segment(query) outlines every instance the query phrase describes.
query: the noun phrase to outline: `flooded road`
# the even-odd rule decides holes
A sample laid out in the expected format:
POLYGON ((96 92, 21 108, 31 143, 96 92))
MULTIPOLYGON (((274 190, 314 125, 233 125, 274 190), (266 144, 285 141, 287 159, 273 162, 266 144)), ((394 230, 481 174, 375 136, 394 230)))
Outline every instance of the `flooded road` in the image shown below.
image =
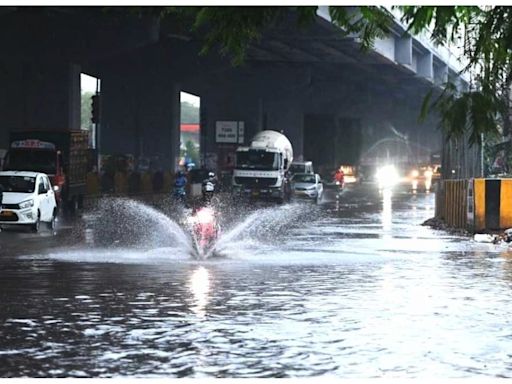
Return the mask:
POLYGON ((325 376, 344 378, 403 377, 411 378, 512 377, 512 252, 501 246, 481 244, 419 225, 434 214, 434 194, 380 193, 368 184, 345 191, 338 202, 329 199, 321 204, 294 203, 282 206, 263 206, 256 210, 225 207, 223 233, 218 245, 218 257, 202 260, 192 258, 190 241, 178 225, 159 210, 127 200, 106 202, 80 220, 59 222, 56 235, 45 231, 40 234, 11 230, 0 232, 0 341, 0 377, 282 377, 325 376))

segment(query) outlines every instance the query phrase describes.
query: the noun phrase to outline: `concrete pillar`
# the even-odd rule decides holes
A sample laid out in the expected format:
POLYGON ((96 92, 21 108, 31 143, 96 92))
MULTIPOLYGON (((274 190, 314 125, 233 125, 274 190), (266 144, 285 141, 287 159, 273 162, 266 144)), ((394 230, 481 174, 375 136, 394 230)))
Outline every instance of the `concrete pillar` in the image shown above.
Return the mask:
POLYGON ((160 167, 166 170, 174 170, 179 152, 180 110, 180 86, 157 68, 146 67, 145 72, 139 68, 139 64, 126 63, 122 68, 114 64, 111 69, 104 71, 102 75, 102 119, 101 140, 102 144, 101 153, 113 155, 118 154, 131 155, 136 159, 140 157, 149 159, 155 167, 160 167))
POLYGON ((395 41, 395 61, 400 64, 410 66, 412 65, 412 36, 404 36, 402 37, 397 37, 395 41))

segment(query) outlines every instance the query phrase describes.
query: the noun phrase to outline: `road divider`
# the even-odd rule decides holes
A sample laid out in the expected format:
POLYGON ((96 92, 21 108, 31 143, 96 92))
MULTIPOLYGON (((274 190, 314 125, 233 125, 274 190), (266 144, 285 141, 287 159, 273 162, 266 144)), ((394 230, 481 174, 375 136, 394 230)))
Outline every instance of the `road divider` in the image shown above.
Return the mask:
POLYGON ((466 229, 475 232, 489 230, 500 230, 512 227, 512 179, 496 179, 477 178, 466 180, 443 180, 439 182, 436 197, 436 218, 442 219, 448 227, 466 229))

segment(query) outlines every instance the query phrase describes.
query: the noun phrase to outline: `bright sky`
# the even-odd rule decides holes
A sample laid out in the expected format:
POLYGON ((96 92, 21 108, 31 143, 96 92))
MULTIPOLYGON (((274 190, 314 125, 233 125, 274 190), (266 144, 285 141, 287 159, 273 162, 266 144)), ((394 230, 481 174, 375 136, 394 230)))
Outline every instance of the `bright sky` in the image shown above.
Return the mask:
POLYGON ((197 107, 200 107, 200 97, 184 92, 181 92, 180 95, 180 101, 183 102, 185 101, 197 107))
POLYGON ((88 92, 96 93, 96 78, 90 76, 82 73, 80 78, 81 84, 81 93, 88 92))

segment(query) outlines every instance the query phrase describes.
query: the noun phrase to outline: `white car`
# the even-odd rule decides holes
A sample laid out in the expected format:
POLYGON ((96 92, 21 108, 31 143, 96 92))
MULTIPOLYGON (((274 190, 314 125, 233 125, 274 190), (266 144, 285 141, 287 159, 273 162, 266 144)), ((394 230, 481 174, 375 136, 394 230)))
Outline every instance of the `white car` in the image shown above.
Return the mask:
POLYGON ((313 199, 318 202, 322 198, 323 192, 323 184, 318 174, 304 173, 298 173, 293 176, 292 181, 292 186, 294 193, 295 197, 301 197, 313 199))
POLYGON ((57 212, 57 206, 54 191, 47 175, 43 173, 23 171, 4 171, 0 173, 0 191, 3 191, 2 201, 0 203, 0 225, 30 225, 33 231, 39 232, 40 222, 46 222, 50 229, 54 229, 57 212))

